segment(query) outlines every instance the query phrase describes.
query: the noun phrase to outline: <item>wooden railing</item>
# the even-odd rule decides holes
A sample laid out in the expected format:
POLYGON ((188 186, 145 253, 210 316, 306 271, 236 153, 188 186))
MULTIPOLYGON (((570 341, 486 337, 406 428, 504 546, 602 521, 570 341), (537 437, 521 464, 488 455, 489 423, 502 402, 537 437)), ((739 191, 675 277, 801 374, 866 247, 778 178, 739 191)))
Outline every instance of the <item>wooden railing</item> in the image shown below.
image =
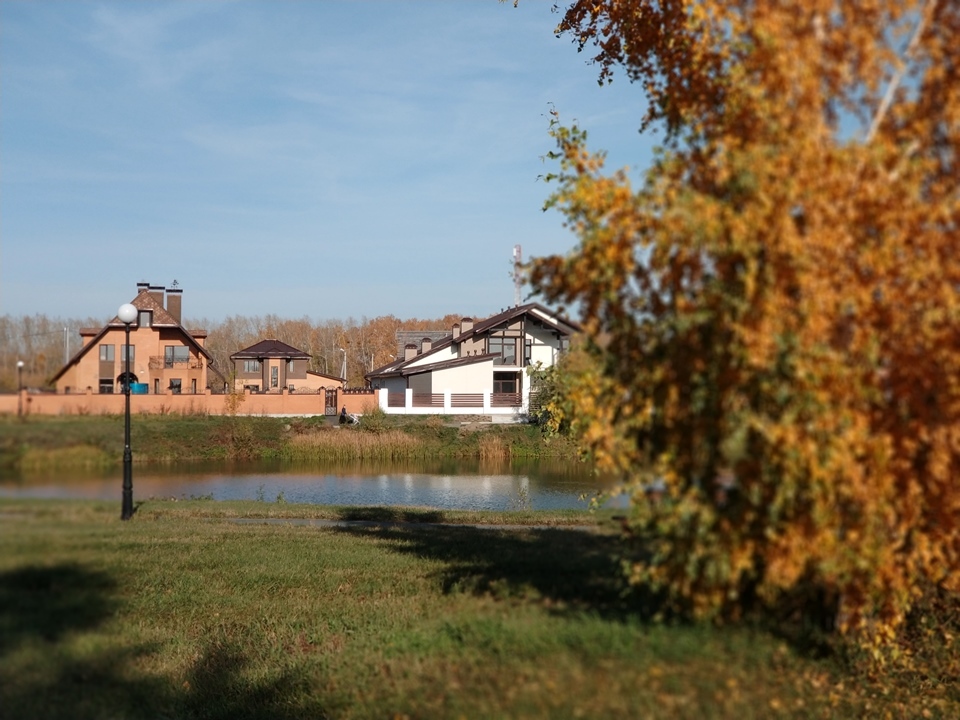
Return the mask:
POLYGON ((493 393, 491 396, 491 407, 517 407, 521 405, 521 393, 493 393))
MULTIPOLYGON (((479 409, 485 407, 485 393, 449 393, 449 409, 479 409)), ((411 393, 411 408, 445 408, 445 398, 448 393, 411 393)), ((489 407, 502 408, 517 408, 522 406, 522 395, 518 392, 513 393, 492 393, 489 397, 489 407)), ((405 391, 389 392, 387 396, 387 408, 402 408, 407 407, 406 402, 407 395, 405 391)))
POLYGON ((451 407, 458 408, 483 408, 483 393, 451 393, 451 407))

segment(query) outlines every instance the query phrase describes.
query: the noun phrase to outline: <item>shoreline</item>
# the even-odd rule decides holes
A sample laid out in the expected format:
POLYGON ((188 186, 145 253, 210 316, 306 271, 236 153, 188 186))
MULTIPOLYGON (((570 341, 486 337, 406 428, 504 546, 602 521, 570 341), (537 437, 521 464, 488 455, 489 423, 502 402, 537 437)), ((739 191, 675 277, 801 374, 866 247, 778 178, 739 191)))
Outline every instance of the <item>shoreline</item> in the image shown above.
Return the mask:
MULTIPOLYGON (((538 426, 523 424, 456 425, 441 416, 394 417, 376 416, 364 419, 359 425, 342 427, 331 424, 327 418, 290 418, 188 415, 136 416, 130 433, 134 464, 218 461, 329 461, 478 460, 549 459, 579 463, 578 450, 569 438, 547 435, 538 426)), ((37 416, 24 421, 0 416, 0 473, 87 468, 108 468, 120 465, 123 448, 123 416, 37 416)))

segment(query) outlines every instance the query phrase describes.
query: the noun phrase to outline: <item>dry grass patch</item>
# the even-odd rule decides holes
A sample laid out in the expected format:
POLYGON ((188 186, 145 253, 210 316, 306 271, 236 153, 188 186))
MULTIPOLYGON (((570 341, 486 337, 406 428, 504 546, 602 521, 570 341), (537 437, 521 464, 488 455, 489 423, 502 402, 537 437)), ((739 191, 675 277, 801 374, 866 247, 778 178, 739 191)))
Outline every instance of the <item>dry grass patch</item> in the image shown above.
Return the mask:
POLYGON ((117 458, 99 448, 86 445, 54 448, 27 448, 19 460, 19 468, 26 472, 55 469, 74 468, 88 469, 109 467, 117 462, 117 458))
POLYGON ((426 454, 427 445, 424 441, 399 430, 388 430, 381 433, 360 432, 352 429, 341 429, 334 432, 322 432, 297 435, 291 438, 286 449, 291 459, 324 459, 343 460, 347 459, 384 460, 418 457, 426 454))
POLYGON ((499 434, 486 433, 478 436, 478 443, 479 457, 483 460, 510 458, 510 447, 499 434))

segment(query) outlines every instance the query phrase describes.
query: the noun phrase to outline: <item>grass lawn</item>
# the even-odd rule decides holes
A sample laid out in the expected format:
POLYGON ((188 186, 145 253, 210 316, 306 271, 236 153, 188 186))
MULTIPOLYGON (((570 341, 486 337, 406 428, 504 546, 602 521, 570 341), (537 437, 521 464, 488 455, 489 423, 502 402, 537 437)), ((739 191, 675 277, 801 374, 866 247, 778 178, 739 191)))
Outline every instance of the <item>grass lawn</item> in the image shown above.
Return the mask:
POLYGON ((271 514, 418 522, 322 526, 236 522, 236 517, 256 514, 253 505, 202 502, 144 503, 130 522, 119 521, 119 502, 0 500, 0 718, 610 718, 925 717, 960 718, 960 690, 945 679, 901 671, 884 675, 861 673, 844 653, 813 653, 786 639, 789 635, 760 622, 725 628, 650 623, 648 600, 626 592, 617 579, 617 536, 602 523, 592 531, 551 526, 565 520, 547 515, 541 527, 518 530, 427 523, 503 521, 503 516, 335 509, 283 506, 271 514))

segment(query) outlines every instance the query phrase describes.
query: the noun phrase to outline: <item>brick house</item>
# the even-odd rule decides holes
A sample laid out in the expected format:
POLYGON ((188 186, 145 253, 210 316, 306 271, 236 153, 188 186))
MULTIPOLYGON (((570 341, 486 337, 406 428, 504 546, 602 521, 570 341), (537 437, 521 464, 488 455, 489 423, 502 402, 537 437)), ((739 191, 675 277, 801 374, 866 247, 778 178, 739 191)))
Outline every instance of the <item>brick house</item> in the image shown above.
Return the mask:
POLYGON ((131 303, 137 310, 137 319, 130 327, 130 378, 124 378, 125 338, 125 325, 115 316, 102 328, 80 329, 82 348, 50 379, 59 393, 84 393, 88 391, 104 394, 122 392, 124 380, 129 381, 134 392, 154 394, 195 394, 204 392, 211 382, 222 387, 223 377, 211 364, 213 359, 204 347, 206 332, 199 330, 188 330, 181 325, 182 290, 177 287, 166 288, 143 282, 137 284, 137 293, 131 303))
POLYGON ((309 370, 311 355, 276 339, 265 339, 231 355, 230 359, 234 364, 234 386, 237 391, 244 389, 254 392, 279 392, 283 388, 289 392, 306 391, 317 391, 321 388, 333 389, 344 387, 344 379, 339 377, 316 372, 309 370))

